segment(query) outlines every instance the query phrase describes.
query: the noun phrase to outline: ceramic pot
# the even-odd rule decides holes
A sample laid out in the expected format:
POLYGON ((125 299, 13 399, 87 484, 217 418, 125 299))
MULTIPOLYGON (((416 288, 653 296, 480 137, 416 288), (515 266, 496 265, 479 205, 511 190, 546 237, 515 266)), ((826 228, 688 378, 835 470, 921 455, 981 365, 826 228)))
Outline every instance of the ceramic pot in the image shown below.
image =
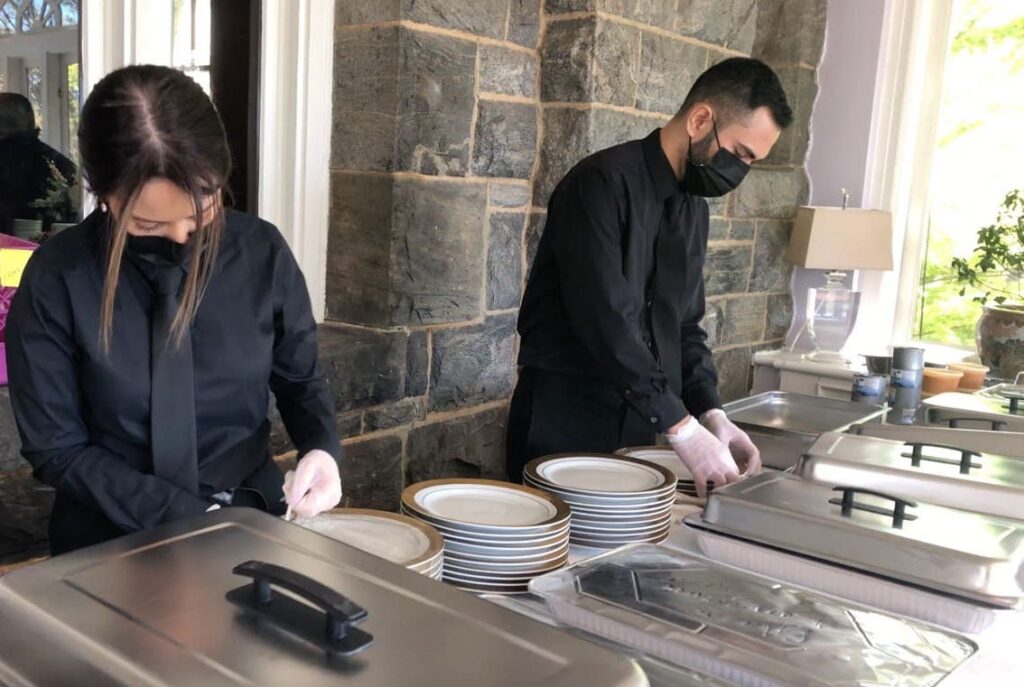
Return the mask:
POLYGON ((977 324, 976 341, 979 355, 983 364, 990 368, 994 376, 1004 379, 1012 380, 1020 371, 1024 370, 1024 304, 1012 304, 1006 303, 1001 305, 986 305, 982 315, 977 324))

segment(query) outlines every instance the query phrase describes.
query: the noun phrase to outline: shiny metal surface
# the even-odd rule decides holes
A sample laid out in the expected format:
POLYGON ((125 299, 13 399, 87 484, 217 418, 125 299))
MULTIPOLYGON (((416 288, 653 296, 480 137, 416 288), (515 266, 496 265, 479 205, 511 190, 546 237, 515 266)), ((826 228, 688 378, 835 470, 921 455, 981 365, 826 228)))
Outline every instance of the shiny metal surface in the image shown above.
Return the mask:
POLYGON ((801 455, 821 433, 833 431, 844 431, 854 424, 878 421, 886 411, 882 406, 778 391, 772 391, 726 404, 723 408, 731 420, 746 431, 760 451, 763 465, 777 469, 787 469, 795 465, 801 455))
POLYGON ((833 488, 783 473, 763 473, 712 492, 703 514, 686 517, 688 524, 888 578, 998 606, 1013 607, 1024 597, 1024 523, 920 502, 907 507, 901 529, 893 527, 893 500, 867 496, 857 496, 858 507, 845 517, 833 488))
POLYGON ((592 633, 611 637, 666 660, 745 685, 824 687, 863 687, 898 684, 907 687, 936 684, 978 649, 969 639, 950 632, 780 584, 661 547, 639 546, 623 549, 534 580, 530 591, 544 598, 557 619, 592 633))
POLYGON ((1002 431, 1024 432, 1024 407, 1015 414, 1009 413, 1009 400, 991 398, 981 395, 956 392, 947 392, 925 399, 922 403, 925 421, 929 424, 966 429, 980 429, 1002 431))
MULTIPOLYGON (((256 511, 224 509, 197 519, 130 536, 47 561, 0 578, 0 683, 19 685, 303 685, 438 685, 643 685, 647 682, 634 662, 346 545, 256 511), (265 612, 258 615, 224 597, 249 581, 232 573, 233 567, 252 558, 298 571, 363 607, 369 614, 358 628, 373 635, 374 643, 356 656, 344 658, 331 653, 265 612)), ((320 613, 312 607, 295 601, 293 605, 306 613, 320 613)), ((275 590, 286 601, 294 596, 275 590)))
POLYGON ((1015 432, 967 429, 952 429, 944 427, 922 426, 910 426, 867 423, 853 427, 850 431, 860 435, 903 441, 924 442, 987 453, 1009 458, 1024 458, 1024 433, 1015 432))
POLYGON ((798 463, 795 474, 817 482, 835 485, 853 485, 947 506, 1024 521, 1024 461, 921 443, 913 447, 901 441, 846 434, 825 433, 811 446, 798 463), (921 457, 916 461, 915 452, 921 457))

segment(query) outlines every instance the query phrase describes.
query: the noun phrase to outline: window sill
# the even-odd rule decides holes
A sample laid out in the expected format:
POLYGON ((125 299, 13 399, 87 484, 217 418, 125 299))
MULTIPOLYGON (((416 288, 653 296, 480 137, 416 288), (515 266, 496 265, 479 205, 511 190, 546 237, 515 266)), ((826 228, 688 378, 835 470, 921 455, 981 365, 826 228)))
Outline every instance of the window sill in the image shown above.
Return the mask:
POLYGON ((925 349, 925 362, 946 365, 950 363, 966 361, 971 362, 979 362, 977 350, 973 347, 968 348, 945 345, 931 342, 915 341, 909 345, 921 347, 925 349))

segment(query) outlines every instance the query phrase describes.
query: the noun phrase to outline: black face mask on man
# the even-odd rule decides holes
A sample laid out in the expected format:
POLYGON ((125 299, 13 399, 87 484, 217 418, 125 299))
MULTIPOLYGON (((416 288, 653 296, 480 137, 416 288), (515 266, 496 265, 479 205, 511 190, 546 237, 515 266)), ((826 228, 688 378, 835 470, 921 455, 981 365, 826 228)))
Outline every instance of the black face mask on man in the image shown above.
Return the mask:
POLYGON ((733 190, 742 182, 751 167, 733 153, 722 147, 718 139, 717 128, 714 118, 712 119, 713 133, 718 149, 711 159, 705 162, 694 162, 692 139, 689 140, 687 158, 684 175, 680 183, 682 190, 695 195, 706 197, 716 197, 721 196, 733 190))

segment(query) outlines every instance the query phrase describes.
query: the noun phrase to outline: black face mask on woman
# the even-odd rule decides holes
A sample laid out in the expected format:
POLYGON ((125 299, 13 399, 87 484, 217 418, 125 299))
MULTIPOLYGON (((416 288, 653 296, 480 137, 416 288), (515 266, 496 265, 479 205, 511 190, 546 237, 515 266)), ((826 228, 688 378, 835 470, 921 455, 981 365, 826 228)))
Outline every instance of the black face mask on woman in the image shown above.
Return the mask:
POLYGON ((705 164, 693 161, 692 138, 688 145, 688 152, 684 175, 680 183, 682 190, 695 195, 706 197, 716 197, 721 196, 733 190, 742 182, 751 167, 733 153, 722 147, 718 139, 716 122, 712 119, 713 133, 718 148, 716 153, 705 164))
POLYGON ((183 265, 188 263, 192 252, 192 241, 181 245, 165 237, 129 235, 126 239, 125 251, 132 256, 143 259, 156 264, 173 265, 183 265))

